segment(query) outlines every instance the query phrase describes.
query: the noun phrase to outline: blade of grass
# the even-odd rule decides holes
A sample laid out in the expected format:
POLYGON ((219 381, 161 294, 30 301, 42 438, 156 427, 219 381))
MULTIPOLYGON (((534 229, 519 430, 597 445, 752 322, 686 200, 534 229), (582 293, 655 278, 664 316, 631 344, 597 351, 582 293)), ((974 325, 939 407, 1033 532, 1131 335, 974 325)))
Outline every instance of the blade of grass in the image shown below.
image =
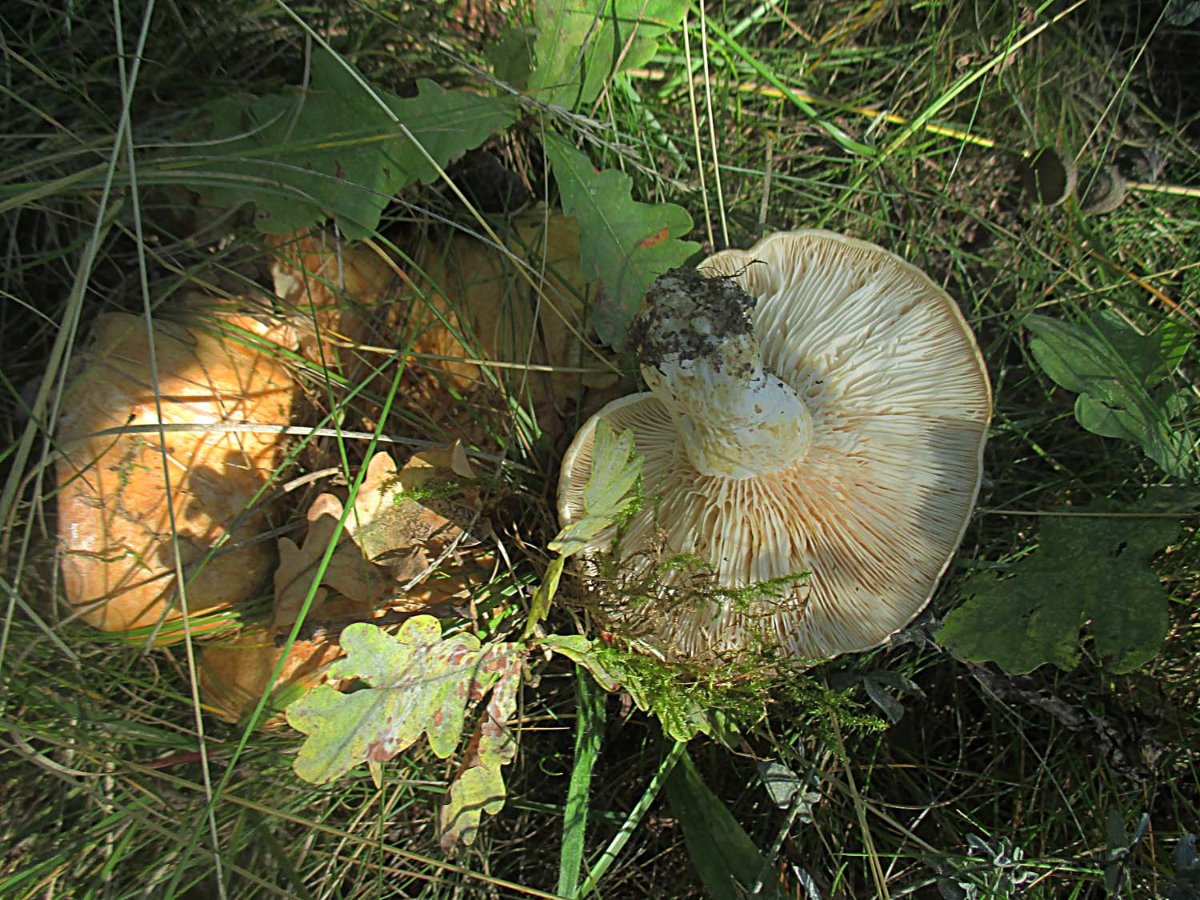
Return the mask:
POLYGON ((657 770, 648 784, 642 796, 629 813, 617 834, 597 859, 584 883, 575 894, 576 897, 585 897, 597 890, 597 886, 619 855, 659 794, 686 749, 687 742, 677 741, 662 759, 657 770))
POLYGON ((576 896, 583 861, 589 805, 589 793, 593 770, 600 748, 605 718, 606 692, 599 687, 585 669, 576 665, 577 710, 574 761, 565 809, 558 886, 558 893, 571 897, 576 896))

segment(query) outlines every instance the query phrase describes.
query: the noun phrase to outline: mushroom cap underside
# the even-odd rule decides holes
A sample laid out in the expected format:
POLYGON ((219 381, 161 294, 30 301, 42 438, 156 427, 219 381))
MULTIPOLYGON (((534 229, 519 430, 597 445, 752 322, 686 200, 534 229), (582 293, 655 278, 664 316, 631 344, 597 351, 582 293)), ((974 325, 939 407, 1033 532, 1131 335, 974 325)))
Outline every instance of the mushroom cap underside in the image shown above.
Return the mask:
MULTIPOLYGON (((583 426, 566 455, 559 487, 559 514, 564 526, 580 517, 582 491, 590 473, 595 426, 603 418, 618 433, 632 429, 643 464, 644 489, 649 500, 627 525, 620 546, 628 567, 638 570, 676 554, 695 554, 710 563, 717 586, 738 588, 801 575, 792 588, 737 602, 692 596, 623 610, 617 598, 614 625, 635 623, 664 652, 697 658, 766 644, 796 659, 819 659, 876 646, 924 608, 962 538, 978 491, 991 408, 990 384, 973 337, 954 301, 919 270, 880 247, 826 232, 809 230, 771 235, 747 251, 723 251, 699 265, 711 277, 733 277, 757 302, 752 318, 766 369, 794 388, 812 413, 813 442, 802 462, 767 477, 736 479, 700 475, 686 458, 669 408, 648 392, 613 401, 583 426)), ((611 548, 612 532, 600 535, 590 551, 593 555, 611 548)))

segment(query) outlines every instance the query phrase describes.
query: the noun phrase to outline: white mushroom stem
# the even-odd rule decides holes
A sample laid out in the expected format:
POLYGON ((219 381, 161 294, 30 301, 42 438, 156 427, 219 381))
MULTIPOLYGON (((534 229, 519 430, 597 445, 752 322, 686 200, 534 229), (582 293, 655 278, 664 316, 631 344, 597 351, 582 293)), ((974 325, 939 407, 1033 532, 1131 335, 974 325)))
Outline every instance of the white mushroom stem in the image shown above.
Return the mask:
POLYGON ((795 390, 765 369, 749 313, 756 303, 732 278, 704 278, 697 270, 673 269, 659 278, 647 293, 646 300, 633 325, 632 335, 646 384, 670 411, 691 464, 703 475, 740 479, 765 475, 795 466, 806 457, 812 438, 812 416, 795 390))

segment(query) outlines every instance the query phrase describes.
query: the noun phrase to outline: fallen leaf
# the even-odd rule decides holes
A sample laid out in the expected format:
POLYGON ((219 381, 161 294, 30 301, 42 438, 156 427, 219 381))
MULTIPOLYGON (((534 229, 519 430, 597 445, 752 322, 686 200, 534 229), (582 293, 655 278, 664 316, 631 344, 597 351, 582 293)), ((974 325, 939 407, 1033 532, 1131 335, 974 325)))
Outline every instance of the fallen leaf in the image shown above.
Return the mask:
POLYGON ((410 609, 467 597, 473 585, 485 582, 491 574, 493 558, 475 534, 480 528, 480 501, 478 490, 469 483, 476 477, 460 443, 449 449, 436 448, 415 454, 398 474, 389 454, 379 454, 372 460, 356 501, 351 534, 368 558, 387 569, 393 588, 386 605, 410 609))
POLYGON ((366 374, 373 362, 357 354, 353 345, 373 342, 373 326, 386 317, 387 308, 398 293, 396 273, 392 266, 368 245, 352 244, 320 230, 305 234, 291 235, 272 241, 276 253, 271 271, 275 293, 289 312, 299 335, 299 350, 308 360, 338 372, 351 382, 358 383, 366 374))
POLYGON ((468 711, 492 693, 468 744, 461 767, 451 784, 442 816, 443 846, 449 849, 459 842, 472 842, 482 813, 494 814, 503 806, 505 793, 501 768, 515 756, 515 741, 507 726, 517 708, 522 666, 529 651, 520 643, 499 643, 482 646, 475 636, 465 632, 443 637, 441 623, 432 616, 419 615, 407 620, 395 636, 367 623, 352 624, 341 634, 346 656, 329 667, 329 679, 356 680, 363 688, 343 693, 330 684, 318 685, 286 709, 288 724, 307 736, 292 766, 298 777, 315 784, 329 783, 366 762, 377 784, 382 782, 382 764, 425 737, 432 752, 441 759, 449 758, 460 744, 468 711))
POLYGON ((484 650, 475 636, 464 632, 443 638, 441 623, 433 616, 419 615, 407 620, 395 636, 367 623, 354 623, 343 631, 340 642, 347 655, 328 670, 331 678, 360 680, 365 688, 343 694, 328 684, 318 686, 287 709, 287 720, 295 728, 308 736, 292 766, 301 778, 315 784, 329 783, 364 762, 385 762, 426 736, 432 751, 440 758, 448 758, 461 741, 467 707, 483 698, 508 670, 513 645, 492 645, 484 650))
POLYGON ((492 688, 489 701, 471 738, 460 769, 450 785, 446 802, 441 811, 441 847, 448 852, 460 843, 473 844, 483 812, 495 816, 503 807, 506 796, 502 767, 512 762, 516 755, 517 741, 507 724, 516 717, 522 668, 526 653, 513 644, 494 645, 493 653, 503 666, 498 679, 492 688))
POLYGON ((182 615, 177 595, 175 547, 186 576, 188 611, 214 610, 249 599, 259 588, 275 558, 271 545, 254 540, 270 526, 258 497, 282 460, 281 434, 237 429, 239 425, 289 425, 296 390, 290 369, 271 348, 270 339, 283 334, 250 317, 231 313, 214 299, 193 295, 178 311, 179 321, 153 320, 121 313, 101 314, 94 327, 92 340, 66 393, 56 438, 62 454, 57 463, 59 542, 66 600, 92 625, 110 631, 122 631, 179 619, 182 615), (151 427, 159 424, 188 427, 161 435, 151 427), (151 339, 158 380, 151 375, 151 339))
POLYGON ((1039 548, 1010 566, 1011 577, 1001 580, 990 572, 973 575, 961 587, 968 600, 948 615, 937 639, 959 656, 975 662, 994 661, 1009 674, 1024 674, 1048 662, 1066 671, 1079 662, 1080 629, 1088 625, 1096 650, 1117 673, 1129 672, 1156 656, 1168 629, 1168 599, 1148 562, 1155 553, 1170 543, 1178 532, 1178 519, 1170 516, 1135 519, 1106 515, 1106 507, 1094 506, 1067 516, 1043 518, 1039 548))
MULTIPOLYGON (((367 619, 384 609, 414 611, 468 596, 473 585, 488 580, 493 558, 471 531, 478 523, 480 506, 477 491, 462 481, 476 477, 460 444, 450 448, 418 452, 400 472, 388 452, 377 453, 370 461, 337 546, 328 561, 307 614, 307 620, 367 619)), ((330 493, 318 496, 307 514, 309 527, 302 548, 286 537, 279 541, 280 563, 275 576, 276 599, 273 626, 280 629, 295 622, 343 513, 343 503, 330 493)))
POLYGON ((292 625, 299 615, 314 579, 320 570, 320 585, 315 592, 306 617, 310 621, 321 619, 330 589, 349 602, 351 610, 340 610, 339 618, 367 618, 374 612, 385 591, 385 575, 367 560, 359 547, 349 540, 340 540, 323 571, 319 569, 343 512, 342 502, 329 493, 317 496, 307 514, 308 530, 301 548, 288 538, 279 539, 279 563, 274 576, 275 600, 272 628, 277 630, 292 625))

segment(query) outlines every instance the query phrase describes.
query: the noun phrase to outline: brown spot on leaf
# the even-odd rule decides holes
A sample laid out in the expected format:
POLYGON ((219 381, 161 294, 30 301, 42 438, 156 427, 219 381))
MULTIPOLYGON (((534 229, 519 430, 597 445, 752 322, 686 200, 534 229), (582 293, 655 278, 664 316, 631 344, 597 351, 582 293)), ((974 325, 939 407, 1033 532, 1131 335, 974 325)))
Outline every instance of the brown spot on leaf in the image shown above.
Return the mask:
POLYGON ((670 233, 668 228, 664 227, 657 232, 639 241, 637 246, 640 248, 648 248, 653 247, 664 242, 670 238, 670 233))

